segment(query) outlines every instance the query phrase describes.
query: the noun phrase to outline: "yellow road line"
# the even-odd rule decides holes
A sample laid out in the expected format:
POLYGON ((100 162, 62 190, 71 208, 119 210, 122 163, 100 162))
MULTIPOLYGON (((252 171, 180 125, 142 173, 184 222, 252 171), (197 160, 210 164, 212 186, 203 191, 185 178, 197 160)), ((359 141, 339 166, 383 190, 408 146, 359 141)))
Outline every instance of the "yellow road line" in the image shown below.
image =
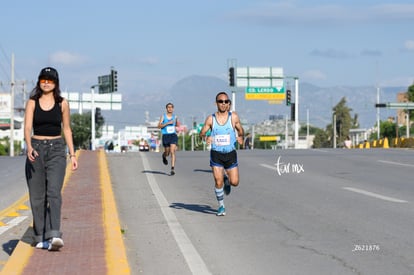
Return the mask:
MULTIPOLYGON (((125 247, 122 237, 120 224, 114 197, 111 185, 107 161, 104 151, 100 151, 99 156, 100 180, 102 193, 103 215, 106 241, 105 242, 106 252, 105 250, 108 274, 130 274, 130 268, 127 260, 125 247)), ((22 241, 19 242, 3 269, 1 274, 10 274, 17 275, 22 273, 30 258, 33 253, 33 246, 22 241)), ((64 187, 71 175, 71 166, 68 164, 64 187)), ((10 207, 8 211, 3 211, 6 213, 15 208, 10 207)), ((17 203, 12 206, 20 205, 22 203, 17 203)), ((24 198, 28 201, 28 195, 24 198)))
MULTIPOLYGON (((29 261, 34 249, 31 245, 20 240, 14 250, 12 254, 3 268, 0 274, 11 275, 17 275, 23 272, 25 267, 29 261)), ((26 194, 10 207, 3 211, 7 213, 14 209, 20 208, 18 207, 29 199, 29 195, 26 194)), ((69 163, 66 168, 66 173, 64 183, 64 187, 66 186, 72 173, 71 166, 69 163)), ((0 214, 0 217, 2 217, 3 210, 0 214)), ((76 154, 79 156, 79 150, 76 154)))
MULTIPOLYGON (((5 217, 9 216, 11 214, 9 213, 17 212, 15 211, 24 208, 23 204, 27 202, 28 200, 28 193, 27 193, 24 195, 14 203, 10 206, 0 211, 0 220, 5 217)), ((27 207, 26 205, 26 209, 28 209, 27 207)))
POLYGON ((130 274, 130 268, 127 259, 126 252, 122 236, 120 224, 116 205, 112 188, 108 167, 107 159, 104 151, 102 149, 99 154, 100 182, 101 183, 103 211, 103 220, 105 231, 105 250, 107 269, 107 274, 113 275, 126 274, 130 274))

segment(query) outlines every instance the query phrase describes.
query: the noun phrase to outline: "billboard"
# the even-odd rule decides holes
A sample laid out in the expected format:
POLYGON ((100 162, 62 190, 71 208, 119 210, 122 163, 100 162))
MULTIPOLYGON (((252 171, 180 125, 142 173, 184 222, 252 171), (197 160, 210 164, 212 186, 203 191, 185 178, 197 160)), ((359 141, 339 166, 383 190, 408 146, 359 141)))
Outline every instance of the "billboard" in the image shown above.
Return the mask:
POLYGON ((279 67, 241 67, 236 70, 236 80, 237 87, 245 87, 245 100, 271 100, 275 104, 277 104, 283 100, 286 96, 285 92, 284 81, 283 68, 279 67))
POLYGON ((0 94, 0 117, 4 117, 9 118, 11 117, 11 95, 9 94, 0 94))
MULTIPOLYGON (((104 110, 122 110, 122 95, 118 93, 114 93, 100 94, 94 93, 94 108, 98 107, 104 110)), ((64 97, 68 100, 70 105, 70 109, 91 109, 92 105, 92 93, 82 93, 84 94, 76 93, 69 93, 63 92, 62 95, 64 97)))

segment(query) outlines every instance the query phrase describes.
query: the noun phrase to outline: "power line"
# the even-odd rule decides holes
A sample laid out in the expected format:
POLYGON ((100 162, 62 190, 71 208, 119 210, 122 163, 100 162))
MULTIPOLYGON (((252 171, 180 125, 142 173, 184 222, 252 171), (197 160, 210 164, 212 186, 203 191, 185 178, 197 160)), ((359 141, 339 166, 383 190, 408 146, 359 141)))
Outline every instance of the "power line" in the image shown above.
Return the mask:
POLYGON ((10 60, 11 58, 9 55, 8 57, 2 45, 0 43, 0 48, 1 52, 4 57, 5 62, 1 62, 2 58, 0 58, 0 68, 2 72, 6 75, 6 79, 8 83, 9 82, 11 81, 11 77, 9 73, 9 69, 6 69, 3 65, 3 63, 7 63, 8 64, 8 68, 12 67, 11 66, 10 60))
MULTIPOLYGON (((0 71, 2 71, 6 77, 5 78, 5 82, 10 84, 11 80, 10 70, 11 66, 11 56, 7 55, 7 53, 2 45, 0 43, 0 51, 1 53, 4 57, 5 62, 1 61, 4 59, 0 57, 0 71), (7 68, 2 64, 4 63, 9 66, 7 68)), ((22 79, 22 78, 19 73, 15 71, 15 77, 17 77, 17 79, 22 79)), ((5 85, 4 81, 3 84, 4 85, 5 85)))

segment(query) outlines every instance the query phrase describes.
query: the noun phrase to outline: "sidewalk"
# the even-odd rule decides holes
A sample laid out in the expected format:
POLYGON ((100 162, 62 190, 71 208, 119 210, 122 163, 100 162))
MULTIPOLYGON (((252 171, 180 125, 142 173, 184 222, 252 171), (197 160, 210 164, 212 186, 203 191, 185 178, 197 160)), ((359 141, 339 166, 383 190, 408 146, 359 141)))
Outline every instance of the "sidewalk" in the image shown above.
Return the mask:
POLYGON ((22 274, 26 275, 65 274, 131 274, 127 260, 119 221, 110 181, 110 176, 108 170, 106 156, 103 151, 82 151, 77 153, 79 166, 78 170, 73 172, 68 168, 63 192, 62 223, 61 229, 65 245, 59 252, 50 252, 46 250, 36 249, 31 246, 32 227, 28 229, 10 257, 2 271, 3 275, 22 274))

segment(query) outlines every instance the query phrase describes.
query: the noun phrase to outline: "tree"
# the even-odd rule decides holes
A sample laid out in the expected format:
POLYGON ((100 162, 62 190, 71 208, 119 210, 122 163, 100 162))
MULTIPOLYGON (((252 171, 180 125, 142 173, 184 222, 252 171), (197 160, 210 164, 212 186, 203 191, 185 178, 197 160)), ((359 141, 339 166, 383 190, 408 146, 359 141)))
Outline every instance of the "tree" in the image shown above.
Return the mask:
MULTIPOLYGON (((7 136, 1 139, 0 140, 0 155, 10 155, 10 148, 11 150, 10 142, 10 138, 7 136)), ((18 155, 22 153, 21 144, 22 146, 21 141, 16 141, 15 139, 14 144, 14 155, 18 155)))
MULTIPOLYGON (((352 119, 351 117, 351 111, 353 110, 346 105, 346 99, 344 96, 332 110, 333 112, 333 117, 335 117, 336 135, 337 143, 343 143, 346 138, 349 135, 350 129, 357 128, 359 127, 358 116, 356 113, 352 119)), ((326 127, 326 131, 330 145, 326 147, 332 147, 334 138, 333 137, 333 124, 328 124, 326 127)))
POLYGON ((346 99, 344 96, 337 105, 333 108, 333 112, 335 116, 336 120, 336 126, 337 142, 340 143, 344 141, 349 134, 349 130, 350 130, 352 126, 356 124, 351 118, 351 114, 352 109, 346 106, 346 99))
POLYGON ((381 137, 383 138, 387 137, 390 141, 393 137, 394 139, 397 135, 397 124, 393 122, 389 121, 386 121, 382 122, 381 120, 380 125, 380 129, 381 137))
POLYGON ((89 149, 90 145, 91 137, 91 113, 89 112, 85 114, 75 114, 71 115, 71 124, 73 139, 74 144, 75 148, 89 149))
POLYGON ((410 102, 414 102, 414 84, 410 86, 409 86, 407 90, 408 99, 410 102))
MULTIPOLYGON (((89 149, 91 142, 91 112, 87 112, 83 114, 71 114, 71 125, 74 144, 75 148, 89 149)), ((101 137, 102 135, 101 129, 105 122, 104 118, 99 114, 95 122, 95 130, 96 128, 95 134, 97 138, 101 137)))
MULTIPOLYGON (((407 95, 409 103, 410 102, 414 102, 414 84, 410 86, 409 86, 407 90, 407 95)), ((408 111, 410 120, 414 119, 414 112, 410 111, 412 110, 406 110, 408 111)))
POLYGON ((329 136, 326 131, 322 130, 323 129, 318 129, 315 133, 315 137, 313 141, 313 148, 325 148, 330 147, 329 136))
POLYGON ((95 134, 97 138, 101 137, 102 135, 102 134, 101 130, 103 125, 104 125, 105 121, 104 117, 103 117, 101 112, 101 108, 96 108, 95 115, 95 134))
MULTIPOLYGON (((311 135, 315 135, 318 131, 322 130, 323 132, 323 130, 317 127, 311 126, 309 126, 309 134, 311 135)), ((301 126, 299 130, 299 134, 300 136, 304 136, 306 135, 308 130, 307 127, 308 126, 301 126)))
POLYGON ((7 151, 5 146, 1 143, 0 144, 0 155, 7 155, 8 152, 7 151))

